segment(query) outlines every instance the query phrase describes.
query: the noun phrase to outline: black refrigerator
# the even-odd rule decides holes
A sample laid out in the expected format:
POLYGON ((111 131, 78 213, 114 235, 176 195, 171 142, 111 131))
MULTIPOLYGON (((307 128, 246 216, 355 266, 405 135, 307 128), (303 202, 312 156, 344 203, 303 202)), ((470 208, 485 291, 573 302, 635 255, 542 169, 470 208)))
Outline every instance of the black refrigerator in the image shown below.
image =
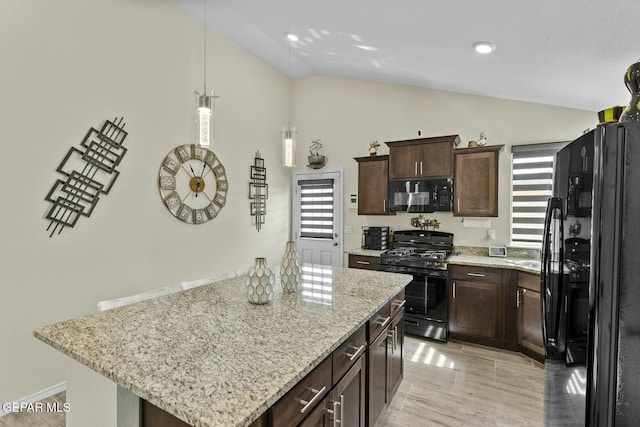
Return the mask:
POLYGON ((556 154, 554 173, 553 196, 548 202, 544 226, 541 281, 542 294, 541 303, 546 376, 545 395, 545 421, 547 425, 604 426, 634 426, 640 424, 640 122, 601 125, 570 143, 556 154))

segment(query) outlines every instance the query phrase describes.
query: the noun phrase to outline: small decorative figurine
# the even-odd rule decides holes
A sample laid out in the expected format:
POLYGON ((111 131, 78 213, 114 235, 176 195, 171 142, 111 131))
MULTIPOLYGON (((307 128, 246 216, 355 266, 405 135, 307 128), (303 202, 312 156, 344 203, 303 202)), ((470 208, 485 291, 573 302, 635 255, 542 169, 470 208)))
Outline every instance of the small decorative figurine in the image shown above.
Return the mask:
POLYGON ((322 148, 322 144, 320 143, 321 139, 315 139, 317 140, 312 140, 311 145, 309 149, 310 154, 308 157, 309 164, 308 167, 315 169, 321 168, 325 166, 327 160, 326 156, 319 154, 319 150, 322 148))
POLYGON ((411 225, 414 227, 420 228, 421 230, 425 230, 429 228, 435 229, 439 229, 440 224, 439 221, 435 220, 428 219, 421 214, 417 217, 411 218, 411 225))
POLYGON ((377 155, 377 149, 380 145, 378 141, 376 140, 371 142, 370 141, 369 148, 370 156, 374 156, 377 155))
POLYGON ((487 141, 487 137, 485 132, 481 132, 480 134, 480 138, 477 143, 479 145, 477 146, 482 146, 486 145, 487 141))

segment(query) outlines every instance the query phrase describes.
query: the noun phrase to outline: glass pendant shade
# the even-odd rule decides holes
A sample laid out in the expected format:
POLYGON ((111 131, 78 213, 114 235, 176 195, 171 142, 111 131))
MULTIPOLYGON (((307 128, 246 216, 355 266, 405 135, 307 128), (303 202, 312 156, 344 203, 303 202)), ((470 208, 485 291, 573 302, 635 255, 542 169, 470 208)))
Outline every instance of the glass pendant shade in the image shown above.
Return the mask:
POLYGON ((296 167, 296 144, 295 135, 296 131, 295 126, 287 125, 282 128, 282 141, 283 163, 284 167, 296 167))
POLYGON ((208 148, 213 145, 214 141, 213 134, 213 127, 214 123, 213 118, 212 101, 215 96, 203 94, 196 94, 197 102, 196 129, 196 139, 195 144, 201 147, 208 148))

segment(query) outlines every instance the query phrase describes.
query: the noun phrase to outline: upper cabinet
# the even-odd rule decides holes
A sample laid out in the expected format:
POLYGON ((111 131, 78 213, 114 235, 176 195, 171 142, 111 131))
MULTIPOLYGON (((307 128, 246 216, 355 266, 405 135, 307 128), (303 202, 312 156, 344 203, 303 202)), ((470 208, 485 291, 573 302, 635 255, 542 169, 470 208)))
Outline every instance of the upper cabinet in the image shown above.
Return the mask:
POLYGON ((458 135, 445 136, 386 142, 390 149, 389 160, 389 179, 443 178, 451 178, 453 174, 453 146, 461 141, 458 135))
POLYGON ((389 158, 388 154, 378 156, 360 157, 355 159, 358 163, 358 215, 387 215, 389 207, 387 201, 389 158))
POLYGON ((454 150, 455 175, 454 180, 454 216, 481 217, 498 217, 498 176, 499 154, 505 145, 496 145, 473 148, 458 149, 454 150))

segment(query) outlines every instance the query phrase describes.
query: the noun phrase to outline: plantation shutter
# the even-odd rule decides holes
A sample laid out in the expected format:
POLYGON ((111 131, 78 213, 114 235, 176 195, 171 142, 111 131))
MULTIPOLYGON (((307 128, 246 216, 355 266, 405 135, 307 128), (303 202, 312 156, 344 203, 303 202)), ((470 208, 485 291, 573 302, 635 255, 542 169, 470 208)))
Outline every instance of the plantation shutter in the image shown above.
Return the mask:
POLYGON ((334 220, 333 216, 334 206, 334 179, 318 179, 316 180, 299 180, 298 183, 300 195, 300 237, 305 238, 333 239, 334 227, 334 220))
POLYGON ((511 225, 511 242, 517 244, 526 244, 530 246, 536 244, 542 244, 544 222, 547 202, 552 195, 554 165, 556 152, 560 150, 567 143, 551 143, 547 144, 539 144, 512 146, 512 202, 511 225))

